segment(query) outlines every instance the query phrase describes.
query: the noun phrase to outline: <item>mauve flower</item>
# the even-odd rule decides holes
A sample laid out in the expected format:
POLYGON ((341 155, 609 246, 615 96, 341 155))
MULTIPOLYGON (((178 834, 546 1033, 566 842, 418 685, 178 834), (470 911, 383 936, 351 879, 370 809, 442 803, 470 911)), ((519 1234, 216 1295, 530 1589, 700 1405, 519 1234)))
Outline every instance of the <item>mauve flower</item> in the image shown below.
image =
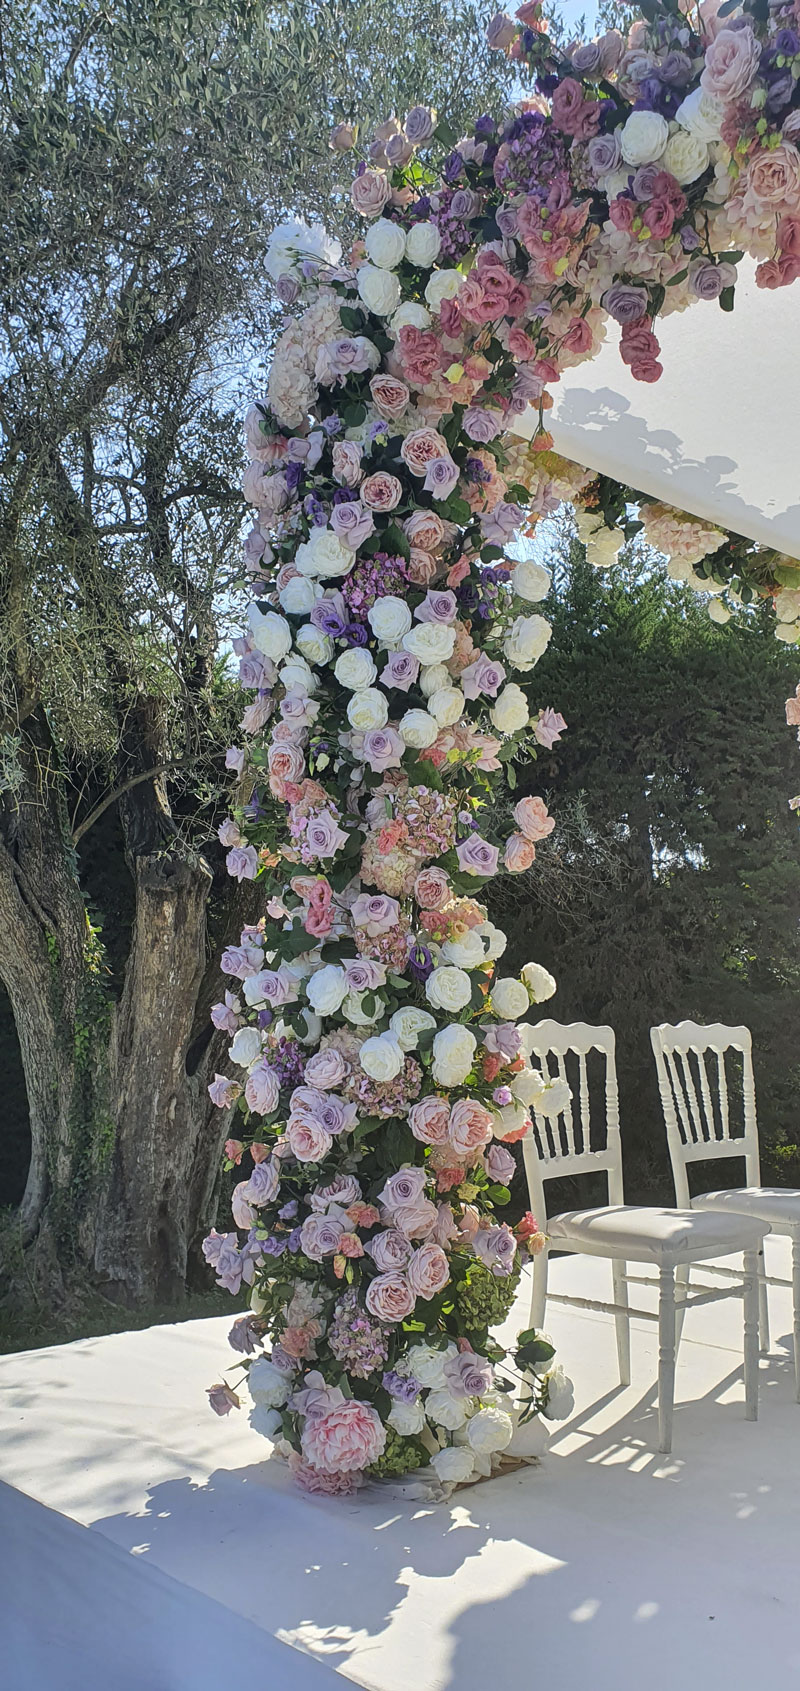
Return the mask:
POLYGON ((391 195, 391 184, 384 172, 367 167, 358 174, 351 185, 350 196, 355 210, 364 217, 373 218, 379 217, 391 195))
POLYGON ((407 1280, 413 1294, 428 1301, 444 1288, 450 1279, 448 1259, 440 1245, 428 1241, 416 1249, 412 1254, 406 1270, 407 1280))
POLYGON ((479 1228, 472 1241, 474 1252, 496 1278, 506 1277, 512 1273, 516 1257, 516 1241, 513 1234, 504 1223, 502 1226, 493 1226, 487 1229, 479 1228))
POLYGON ((420 668, 420 660, 410 654, 402 651, 390 653, 385 667, 381 673, 380 679, 385 685, 406 692, 417 679, 420 668))
POLYGON ((374 938, 386 933, 398 925, 400 914, 400 907, 397 900, 384 894, 371 895, 361 892, 351 905, 351 918, 355 926, 364 927, 368 936, 374 938))
POLYGON ((456 848, 459 866, 462 871, 469 874, 486 877, 493 876, 497 873, 499 857, 499 849, 473 832, 463 841, 458 844, 456 848))
POLYGON ((443 1370, 449 1391, 455 1397, 482 1397, 492 1388, 494 1380, 494 1371, 487 1359, 469 1350, 446 1359, 443 1370))
POLYGON ((315 817, 309 819, 304 838, 309 849, 318 858, 333 857, 347 842, 350 836, 340 828, 334 816, 327 809, 322 811, 315 817))
POLYGON ((506 1063, 514 1062, 521 1050, 521 1036, 518 1028, 512 1023, 502 1023, 486 1027, 482 1030, 484 1046, 490 1054, 498 1056, 506 1063))
POLYGON ((749 88, 758 70, 761 53, 761 47, 749 24, 738 19, 739 28, 723 28, 706 48, 704 66, 700 79, 700 85, 706 93, 724 102, 734 101, 749 88))
POLYGON ((238 1083, 226 1077, 216 1074, 213 1081, 207 1086, 208 1094, 215 1107, 225 1109, 231 1107, 241 1093, 241 1087, 238 1083))
POLYGON ((240 883, 245 880, 255 879, 258 871, 258 855, 254 847, 249 845, 245 847, 236 847, 227 854, 226 861, 227 872, 240 883))
POLYGON ((345 1079, 347 1072, 347 1065, 340 1051, 333 1047, 315 1053, 309 1058, 305 1071, 305 1078, 308 1084, 319 1090, 329 1090, 340 1084, 345 1079))
POLYGON ((392 1228, 381 1232, 365 1243, 365 1251, 372 1259, 379 1272, 386 1273, 403 1270, 411 1255, 412 1247, 409 1240, 397 1229, 392 1228))
POLYGON ((448 1128, 448 1137, 458 1157, 469 1158, 492 1139, 492 1117, 489 1111, 477 1100, 465 1098, 453 1105, 450 1114, 448 1128))
POLYGON ((345 1223, 337 1217, 323 1213, 314 1213, 303 1221, 301 1232, 301 1247, 304 1255, 313 1261, 321 1261, 324 1257, 336 1254, 341 1239, 346 1230, 345 1223))
POLYGON ((359 754, 369 766, 373 773, 380 773, 390 768, 400 768, 405 750, 405 744, 395 729, 388 726, 384 728, 367 730, 363 735, 359 754))
POLYGON ((227 748, 225 758, 225 767, 241 775, 243 770, 246 756, 245 751, 240 748, 231 746, 227 748))
POLYGON ((404 130, 407 140, 414 146, 420 145, 432 137, 436 124, 436 112, 430 107, 420 105, 412 108, 405 119, 404 130))
POLYGON ((240 1407, 240 1399, 234 1390, 225 1383, 218 1383, 207 1389, 210 1406, 218 1416, 227 1415, 231 1409, 240 1407))
POLYGON ((434 499, 444 500, 450 496, 458 481, 460 470, 449 455, 433 459, 429 462, 423 485, 424 490, 432 493, 434 499))
MULTIPOLYGON (((516 1171, 516 1163, 511 1153, 500 1143, 494 1141, 487 1148, 484 1155, 484 1161, 487 1173, 493 1181, 497 1181, 506 1185, 513 1177, 516 1171)), ((503 1091, 509 1091, 509 1088, 502 1088, 503 1091)))
POLYGON ((647 312, 648 302, 647 292, 644 287, 615 282, 601 297, 601 304, 613 319, 621 325, 638 322, 647 312))
POLYGON ((407 1205, 416 1204, 424 1193, 427 1180, 426 1169, 418 1167, 404 1168, 388 1177, 382 1190, 378 1195, 380 1201, 390 1210, 395 1211, 407 1205))
POLYGON ((370 391, 373 402, 383 419, 396 420, 403 416, 410 402, 410 390, 404 382, 386 373, 379 373, 372 377, 370 383, 370 391))
POLYGON ((467 699, 475 699, 481 696, 495 697, 505 678, 506 672, 503 664, 489 658, 482 652, 477 660, 463 670, 459 678, 460 685, 467 699))
POLYGON ((360 499, 335 505, 331 513, 330 526, 337 537, 357 552, 363 544, 376 530, 372 510, 366 510, 360 499))
POLYGON ((402 485, 398 478, 386 472, 378 471, 365 478, 360 487, 361 500, 372 510, 384 513, 394 509, 402 497, 403 491, 402 485))
POLYGON ((273 1113, 277 1108, 279 1097, 279 1084, 278 1077, 264 1057, 249 1070, 245 1090, 245 1098, 250 1109, 256 1113, 266 1115, 273 1113))
POLYGON ((463 414, 462 427, 469 439, 476 443, 487 444, 496 438, 504 429, 504 420, 501 412, 494 409, 470 405, 463 414))
POLYGON ((601 178, 617 170, 621 161, 621 152, 618 131, 614 130, 611 134, 593 136, 588 142, 588 156, 590 167, 595 177, 601 178))
POLYGON ((280 1183, 280 1163, 273 1157, 269 1157, 256 1163, 249 1180, 244 1185, 243 1197, 257 1209, 271 1202, 277 1194, 280 1183))
POLYGON ((411 1108, 408 1115, 408 1121, 415 1138, 424 1144, 433 1145, 441 1145, 447 1142, 450 1116, 450 1109, 447 1099, 437 1094, 431 1094, 417 1101, 411 1108))
POLYGON ((249 1314, 236 1319, 228 1334, 228 1342, 237 1353, 252 1355, 264 1334, 264 1323, 256 1316, 249 1314))
POLYGON ((482 513, 480 520, 481 529, 484 540, 496 545, 503 546, 515 537, 524 519, 524 511, 516 504, 500 500, 491 511, 482 513))
POLYGON ((537 721, 534 725, 534 734, 537 742, 547 749, 551 749, 553 745, 567 728, 567 724, 564 718, 550 707, 546 707, 541 713, 537 721))
POLYGON ((455 620, 458 608, 457 601, 454 593, 448 589, 429 590, 421 604, 416 608, 415 615, 420 622, 427 623, 452 624, 455 620))

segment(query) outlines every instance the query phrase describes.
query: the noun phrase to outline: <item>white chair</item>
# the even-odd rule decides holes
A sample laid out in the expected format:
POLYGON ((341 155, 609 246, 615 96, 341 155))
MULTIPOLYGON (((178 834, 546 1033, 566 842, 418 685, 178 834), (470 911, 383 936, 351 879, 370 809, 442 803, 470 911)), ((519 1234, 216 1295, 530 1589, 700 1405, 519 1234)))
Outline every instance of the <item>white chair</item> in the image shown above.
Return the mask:
MULTIPOLYGON (((747 1214, 769 1223, 772 1232, 792 1239, 792 1280, 765 1275, 762 1246, 759 1263, 761 1348, 769 1350, 768 1284, 793 1287, 793 1334, 796 1398, 800 1402, 800 1191, 788 1188, 763 1188, 761 1184, 751 1033, 745 1026, 701 1025, 687 1020, 677 1025, 662 1024, 650 1030, 666 1127, 677 1202, 696 1211, 747 1214), (688 1163, 723 1158, 744 1159, 747 1186, 689 1196, 688 1163), (736 1052, 741 1057, 741 1076, 735 1076, 736 1052)), ((730 1272, 717 1268, 709 1271, 720 1275, 730 1272)))
MULTIPOLYGON (((629 1206, 624 1203, 615 1055, 615 1033, 609 1026, 593 1027, 580 1023, 564 1026, 548 1019, 524 1030, 528 1056, 538 1059, 545 1078, 566 1082, 570 1095, 559 1115, 544 1116, 534 1109, 531 1128, 522 1143, 532 1209, 548 1239, 548 1245, 561 1251, 605 1258, 612 1262, 613 1302, 552 1293, 553 1302, 614 1314, 621 1383, 630 1383, 630 1315, 659 1322, 658 1410, 660 1451, 671 1450, 676 1346, 675 1272, 686 1265, 743 1251, 744 1269, 737 1292, 743 1297, 746 1417, 757 1419, 758 1383, 758 1254, 768 1222, 739 1214, 629 1206), (548 1180, 599 1172, 607 1175, 608 1204, 599 1208, 567 1212, 548 1221, 544 1186, 548 1180), (605 1147, 593 1148, 587 1059, 594 1051, 605 1063, 605 1147), (628 1308, 628 1284, 654 1284, 651 1277, 627 1273, 627 1262, 655 1265, 658 1270, 659 1313, 628 1308), (577 1121, 566 1058, 577 1059, 577 1121)), ((547 1297, 548 1248, 534 1259, 531 1326, 543 1326, 547 1297)), ((691 1303, 715 1302, 732 1288, 692 1292, 691 1303)))

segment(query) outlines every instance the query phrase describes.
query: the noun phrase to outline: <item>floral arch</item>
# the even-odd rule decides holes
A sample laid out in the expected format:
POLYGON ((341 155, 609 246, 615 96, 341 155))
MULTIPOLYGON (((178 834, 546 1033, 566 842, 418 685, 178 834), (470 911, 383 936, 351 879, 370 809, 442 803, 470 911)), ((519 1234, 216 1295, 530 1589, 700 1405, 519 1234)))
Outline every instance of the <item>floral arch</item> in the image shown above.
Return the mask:
MULTIPOLYGON (((228 750, 238 800, 221 833, 232 875, 264 884, 264 914, 221 959, 231 985, 212 1018, 230 1032, 233 1079, 217 1076, 211 1094, 238 1122, 225 1150, 230 1164, 249 1158, 233 1197, 233 1230, 207 1238, 203 1251, 225 1288, 251 1287, 251 1308, 229 1335, 247 1376, 254 1426, 279 1444, 303 1486, 346 1493, 364 1479, 428 1468, 445 1487, 492 1472, 506 1450, 534 1449, 525 1425, 566 1412, 570 1388, 546 1338, 527 1331, 508 1352, 491 1333, 510 1311, 523 1259, 543 1243, 533 1216, 510 1228, 501 1218, 514 1163, 507 1146, 566 1101, 528 1061, 525 1015, 555 991, 555 981, 533 961, 515 978, 503 972, 505 941, 480 899, 489 878, 528 869, 554 825, 540 797, 513 802, 514 770, 566 728, 555 702, 538 697, 534 671, 552 630, 537 608, 550 587, 544 567, 508 557, 509 544, 570 497, 599 560, 608 562, 623 538, 632 494, 554 457, 546 425, 552 387, 567 366, 592 357, 613 322, 622 359, 642 382, 659 379, 658 317, 687 307, 731 309, 742 254, 756 258, 760 286, 774 289, 800 276, 800 36, 794 4, 647 1, 626 42, 616 30, 561 53, 549 39, 538 0, 490 23, 489 45, 515 59, 532 92, 502 123, 482 115, 463 139, 422 106, 380 127, 349 191, 365 232, 347 254, 320 228, 293 222, 274 231, 267 266, 289 318, 276 346, 265 400, 248 411, 245 494, 258 513, 245 547, 254 590, 247 634, 238 642, 245 746, 228 750), (530 442, 512 431, 531 406, 537 418, 530 442)), ((649 534, 699 590, 776 595, 783 638, 795 638, 800 610, 798 565, 663 507, 642 509, 649 534)), ((217 1384, 209 1395, 220 1414, 240 1403, 235 1385, 217 1384)), ((340 124, 331 141, 344 155, 357 144, 353 127, 340 124)))

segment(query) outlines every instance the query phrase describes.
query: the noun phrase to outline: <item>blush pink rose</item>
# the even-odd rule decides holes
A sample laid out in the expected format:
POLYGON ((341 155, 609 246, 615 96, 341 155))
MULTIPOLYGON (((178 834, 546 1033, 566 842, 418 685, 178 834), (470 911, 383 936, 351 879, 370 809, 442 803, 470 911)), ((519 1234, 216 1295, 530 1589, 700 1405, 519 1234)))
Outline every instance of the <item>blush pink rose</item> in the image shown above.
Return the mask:
POLYGON ((452 893, 450 879, 446 872, 435 867, 426 867, 419 872, 414 883, 414 895, 421 908, 428 910, 440 910, 450 900, 452 893))
POLYGON ((395 508, 403 495, 402 485, 398 478, 380 470, 365 478, 360 487, 360 496, 363 504, 371 510, 387 512, 395 508))
POLYGON ((413 475, 424 478, 431 460, 449 457, 449 449, 443 436, 433 429, 426 427, 411 432, 404 438, 400 451, 401 458, 413 475))
POLYGON ((356 177, 351 185, 350 196, 354 208, 360 215, 372 219, 379 217, 391 195, 391 184, 385 173, 376 169, 367 168, 356 177))
POLYGON ((759 66, 761 46, 748 24, 735 30, 728 28, 722 29, 707 48, 700 83, 704 91, 723 102, 733 101, 743 94, 753 81, 759 66))
POLYGON ((370 383, 370 391, 373 401, 380 415, 387 420, 396 420, 403 416, 410 401, 410 391, 405 383, 387 374, 378 374, 372 377, 370 383))
POLYGON ((428 1199, 421 1198, 418 1202, 403 1207, 394 1212, 392 1219, 395 1227, 408 1238, 427 1238, 433 1233, 438 1222, 438 1213, 436 1205, 428 1199))
POLYGON ((435 512, 418 509, 407 518, 402 526, 411 547, 420 549, 431 554, 436 554, 444 544, 445 536, 445 528, 443 522, 435 512))
POLYGON ((756 154, 749 164, 745 180, 745 203, 754 200, 759 208, 790 212, 800 210, 800 154, 794 144, 781 143, 772 150, 765 149, 756 154))
POLYGON ((528 869, 535 859, 535 847, 532 841, 526 839, 521 833, 515 833, 510 836, 505 845, 503 862, 506 869, 509 873, 521 873, 528 869))
POLYGON ((305 758, 300 747, 296 743, 270 745, 268 752, 269 784, 271 792, 280 800, 285 800, 285 782, 295 783, 302 779, 306 767, 305 758))
POLYGON ((406 1271, 408 1282, 415 1296, 427 1300, 431 1298, 444 1288, 450 1278, 447 1256, 441 1246, 429 1241, 413 1252, 406 1271))
POLYGON ((363 474, 361 463, 361 449, 356 442, 346 441, 335 441, 332 450, 332 468, 334 480, 343 485, 353 487, 359 483, 363 474))
POLYGON ((332 1147, 332 1137, 319 1122, 305 1115, 290 1120, 286 1136, 291 1150, 299 1162, 317 1163, 321 1161, 332 1147))
POLYGON ((355 1399, 348 1399, 321 1417, 306 1422, 301 1439, 302 1454, 311 1467, 324 1473, 335 1474, 347 1473, 367 1467, 378 1459, 385 1447, 386 1434, 377 1411, 370 1405, 355 1399))
POLYGON ((437 564, 435 558, 429 553, 418 547, 411 547, 408 570, 408 578, 414 585, 427 586, 434 578, 437 572, 437 564))
POLYGON ((408 1121, 415 1138, 425 1144, 434 1145, 447 1142, 450 1113, 450 1109, 446 1099, 437 1095, 429 1095, 417 1101, 409 1111, 408 1121))
POLYGON ((450 1111, 448 1139, 459 1157, 467 1157, 476 1155, 492 1138, 492 1117, 487 1109, 477 1100, 467 1098, 458 1101, 450 1111))
POLYGON ((398 1272, 404 1269, 409 1259, 412 1248, 407 1238, 396 1229, 387 1229, 374 1236, 366 1245, 366 1250, 381 1274, 398 1272))
POLYGON ((380 1321, 396 1322, 406 1319, 414 1309, 415 1297, 404 1275, 397 1271, 377 1275, 369 1284, 365 1300, 368 1311, 380 1321))
POLYGON ((554 829, 555 821, 549 814, 543 800, 539 797, 526 797, 519 801, 513 811, 514 819, 520 831, 528 841, 535 842, 546 838, 554 829))

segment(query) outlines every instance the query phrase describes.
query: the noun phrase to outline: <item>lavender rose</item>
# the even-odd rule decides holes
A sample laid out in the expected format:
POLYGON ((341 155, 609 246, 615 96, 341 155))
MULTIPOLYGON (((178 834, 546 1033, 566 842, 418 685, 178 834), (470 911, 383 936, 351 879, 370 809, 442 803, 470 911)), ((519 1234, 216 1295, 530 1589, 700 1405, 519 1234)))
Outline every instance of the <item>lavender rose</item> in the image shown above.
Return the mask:
POLYGON ((688 282, 690 291, 700 300, 716 300, 724 289, 734 285, 736 281, 736 268, 731 264, 726 262, 714 263, 709 261, 701 260, 690 266, 688 282))
POLYGON ((242 1197, 256 1208, 260 1208, 271 1202, 277 1194, 280 1182, 280 1167, 277 1159, 272 1157, 256 1164, 248 1181, 243 1184, 242 1197))
POLYGON ((436 112, 429 107, 420 105, 412 108, 405 119, 404 130, 407 141, 414 146, 420 145, 431 138, 436 126, 436 112))
POLYGON ((499 856, 498 848, 492 845, 473 832, 467 839, 459 843, 456 849, 460 869, 465 873, 477 876, 493 876, 497 873, 499 856))
POLYGON ((516 1169, 516 1164, 513 1156, 504 1146, 495 1141, 486 1150, 484 1157, 486 1171, 492 1180, 507 1184, 514 1176, 516 1169))
POLYGON ((403 1270, 406 1266, 411 1255, 412 1249, 410 1242, 401 1232, 395 1229, 388 1229, 379 1233, 366 1243, 365 1250, 371 1257, 377 1269, 382 1273, 403 1270))
POLYGON ((463 430, 473 442, 484 444, 491 442, 504 430, 504 420, 501 413, 495 409, 476 406, 469 406, 464 413, 462 421, 463 430))
POLYGON ((405 744, 395 729, 387 728, 367 730, 363 736, 360 754, 373 772, 379 773, 389 768, 400 768, 405 750, 405 744))
POLYGON ((428 465, 423 486, 424 490, 431 492, 434 498, 441 500, 446 499, 456 486, 459 478, 459 469, 451 457, 447 455, 431 459, 428 465))
POLYGON ((331 1090, 340 1084, 345 1078, 349 1068, 340 1051, 332 1047, 317 1052, 310 1057, 305 1069, 305 1078, 308 1084, 321 1091, 331 1090))
POLYGON ((379 1200, 391 1211, 395 1211, 405 1206, 415 1205, 424 1194, 427 1178, 424 1168, 412 1167, 401 1170, 388 1178, 379 1196, 379 1200))
POLYGON ((354 551, 358 551, 365 541, 374 533, 375 525, 372 512, 366 509, 359 500, 336 504, 331 512, 330 525, 336 536, 354 551))
POLYGON ((345 1223, 337 1218, 326 1214, 313 1213, 303 1222, 300 1238, 301 1249, 304 1255, 312 1261, 320 1261, 326 1256, 337 1254, 341 1239, 345 1231, 345 1223))
POLYGON ((458 1397, 482 1397, 491 1389, 494 1379, 494 1371, 488 1360, 471 1351, 466 1351, 448 1359, 444 1364, 444 1374, 448 1388, 452 1395, 458 1397))
POLYGON ((442 590, 428 590, 424 599, 417 609, 415 615, 420 622, 437 623, 448 625, 455 621, 458 607, 456 598, 454 593, 448 589, 442 590))
POLYGON ((646 288, 622 283, 615 283, 601 296, 601 304, 612 318, 621 325, 639 321, 647 313, 648 299, 646 288))

